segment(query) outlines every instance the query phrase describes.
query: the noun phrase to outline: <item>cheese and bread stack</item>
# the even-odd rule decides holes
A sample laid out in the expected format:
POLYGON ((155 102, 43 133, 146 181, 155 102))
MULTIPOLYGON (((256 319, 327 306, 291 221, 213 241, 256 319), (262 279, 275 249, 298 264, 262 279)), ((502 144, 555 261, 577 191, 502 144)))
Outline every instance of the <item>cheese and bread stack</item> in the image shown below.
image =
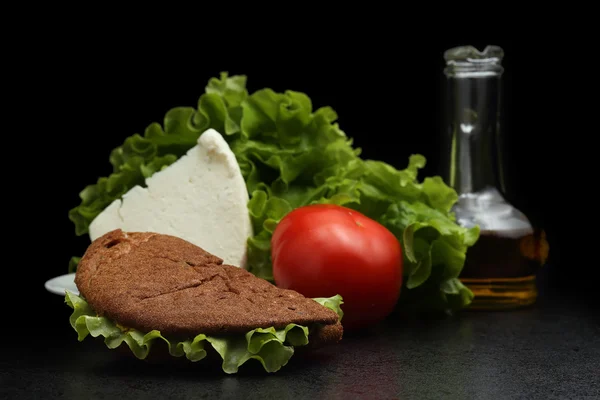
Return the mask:
POLYGON ((297 346, 312 348, 338 342, 342 336, 340 297, 309 299, 294 291, 282 289, 246 271, 246 241, 253 231, 247 208, 248 195, 244 181, 234 155, 223 138, 217 131, 210 129, 200 135, 197 145, 168 167, 156 173, 146 180, 146 187, 135 186, 120 199, 114 201, 91 222, 89 229, 92 242, 79 262, 75 278, 80 295, 67 292, 65 301, 75 310, 70 321, 82 341, 87 335, 103 336, 108 347, 115 348, 125 342, 138 358, 146 359, 152 345, 165 345, 156 339, 163 339, 171 355, 199 362, 212 350, 221 356, 223 371, 234 374, 242 364, 251 359, 259 360, 267 372, 275 372, 287 363, 297 346))

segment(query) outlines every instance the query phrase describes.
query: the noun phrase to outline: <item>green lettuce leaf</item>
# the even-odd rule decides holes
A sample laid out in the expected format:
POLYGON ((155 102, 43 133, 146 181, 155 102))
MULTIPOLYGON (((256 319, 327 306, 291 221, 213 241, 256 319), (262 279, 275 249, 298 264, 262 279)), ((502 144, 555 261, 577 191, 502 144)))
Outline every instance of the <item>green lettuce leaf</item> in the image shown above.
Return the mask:
POLYGON ((342 321, 344 313, 341 307, 343 303, 343 298, 339 295, 328 298, 313 298, 313 300, 326 307, 334 311, 338 314, 340 322, 342 321))
POLYGON ((85 188, 80 194, 81 204, 70 210, 69 217, 74 222, 77 235, 87 234, 89 224, 104 208, 136 184, 144 185, 144 178, 175 160, 196 144, 198 136, 210 127, 222 133, 235 155, 244 177, 250 198, 248 209, 254 228, 254 236, 248 239, 248 270, 259 277, 273 282, 270 252, 272 234, 279 221, 290 211, 300 206, 317 203, 331 203, 350 207, 380 222, 393 232, 402 244, 405 260, 404 285, 399 307, 441 310, 457 310, 469 305, 473 296, 469 289, 461 285, 457 278, 464 264, 466 251, 479 238, 478 228, 466 229, 457 224, 451 210, 458 198, 457 193, 438 177, 428 177, 419 182, 418 174, 427 162, 422 155, 412 155, 406 168, 399 170, 384 162, 361 159, 361 149, 353 147, 352 140, 338 127, 336 111, 329 107, 314 108, 308 95, 294 91, 276 92, 268 88, 248 93, 245 76, 232 76, 222 73, 220 77, 210 79, 195 108, 176 108, 167 112, 162 125, 154 123, 145 130, 144 135, 134 134, 112 152, 110 160, 114 170, 112 174, 85 188))
MULTIPOLYGON (((108 318, 98 316, 83 298, 66 290, 65 303, 74 310, 70 317, 70 324, 77 333, 79 341, 83 341, 88 335, 95 337, 103 336, 106 346, 110 349, 115 349, 125 342, 137 359, 145 359, 154 345, 158 342, 162 342, 166 345, 170 355, 176 357, 184 357, 193 362, 200 361, 207 356, 207 346, 212 346, 221 357, 223 371, 229 374, 237 373, 239 368, 246 362, 251 359, 259 361, 267 372, 276 372, 286 365, 294 353, 294 347, 303 346, 309 344, 309 331, 308 327, 296 324, 288 324, 284 329, 266 328, 258 328, 248 332, 244 335, 216 336, 211 336, 200 333, 194 337, 183 341, 170 339, 164 336, 157 330, 144 333, 137 330, 120 327, 108 318)), ((329 298, 314 299, 325 306, 342 315, 340 306, 343 302, 340 295, 329 298)))
POLYGON ((81 259, 81 257, 73 256, 70 260, 68 266, 68 272, 71 273, 75 273, 77 269, 77 267, 81 259))

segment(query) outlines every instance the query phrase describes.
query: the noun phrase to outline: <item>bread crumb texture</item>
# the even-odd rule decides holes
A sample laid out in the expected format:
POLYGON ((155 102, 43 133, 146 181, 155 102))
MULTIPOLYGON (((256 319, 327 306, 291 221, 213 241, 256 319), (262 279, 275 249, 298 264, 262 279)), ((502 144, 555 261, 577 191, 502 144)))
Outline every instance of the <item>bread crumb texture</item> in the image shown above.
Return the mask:
POLYGON ((239 267, 223 264, 223 260, 185 240, 174 236, 149 232, 125 232, 118 229, 109 232, 93 241, 80 261, 75 278, 75 282, 81 294, 99 315, 108 317, 121 325, 145 332, 156 329, 165 335, 187 337, 203 333, 209 335, 247 332, 253 329, 271 327, 282 328, 291 323, 309 326, 316 324, 334 325, 322 333, 327 342, 341 339, 342 329, 335 312, 294 291, 279 288, 239 267))

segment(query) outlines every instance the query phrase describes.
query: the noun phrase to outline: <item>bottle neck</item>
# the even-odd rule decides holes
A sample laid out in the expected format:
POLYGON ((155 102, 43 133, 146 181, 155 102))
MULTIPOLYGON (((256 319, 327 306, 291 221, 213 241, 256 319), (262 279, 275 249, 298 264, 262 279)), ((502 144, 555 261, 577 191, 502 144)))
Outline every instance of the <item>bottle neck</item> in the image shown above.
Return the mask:
POLYGON ((444 71, 447 78, 447 90, 446 113, 447 128, 444 140, 444 180, 458 192, 459 198, 453 209, 457 221, 460 225, 469 227, 478 226, 482 232, 489 231, 506 236, 521 235, 525 232, 531 232, 531 224, 525 215, 504 199, 503 170, 502 165, 500 136, 502 73, 501 60, 503 56, 503 50, 496 46, 488 46, 482 53, 470 46, 463 46, 446 51, 444 56, 448 65, 444 71))
POLYGON ((501 74, 493 72, 483 73, 477 73, 470 74, 447 74, 447 107, 446 112, 447 128, 445 141, 445 173, 444 180, 457 191, 459 195, 478 192, 491 188, 497 188, 503 191, 503 174, 500 153, 500 128, 501 74))

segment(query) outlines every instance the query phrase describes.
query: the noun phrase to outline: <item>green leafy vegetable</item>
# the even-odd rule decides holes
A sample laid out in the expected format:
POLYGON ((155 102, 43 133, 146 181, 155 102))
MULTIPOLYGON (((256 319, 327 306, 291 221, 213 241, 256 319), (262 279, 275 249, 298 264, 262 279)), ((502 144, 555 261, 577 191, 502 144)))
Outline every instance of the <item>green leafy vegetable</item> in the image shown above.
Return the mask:
POLYGON ((342 321, 344 313, 341 308, 341 304, 343 304, 343 298, 339 295, 328 298, 313 298, 313 300, 326 307, 334 311, 338 314, 340 322, 342 321))
MULTIPOLYGON (((294 352, 294 347, 302 346, 309 343, 309 327, 289 323, 284 329, 264 328, 255 329, 243 335, 219 336, 209 336, 200 333, 193 338, 182 341, 173 340, 165 337, 157 330, 144 333, 134 329, 127 329, 120 327, 108 318, 98 316, 83 298, 66 290, 65 303, 74 310, 69 320, 71 325, 78 335, 78 340, 83 341, 89 334, 93 337, 102 336, 107 347, 111 349, 117 348, 124 342, 128 345, 135 357, 145 359, 157 341, 164 342, 170 355, 176 357, 184 357, 193 362, 200 361, 207 355, 206 346, 212 346, 223 359, 222 366, 223 371, 230 374, 238 372, 239 367, 249 360, 254 359, 259 361, 267 372, 276 372, 288 363, 294 352)), ((343 302, 340 295, 329 298, 315 299, 321 304, 337 312, 341 316, 341 310, 340 306, 343 302)))
POLYGON ((77 267, 81 259, 81 257, 74 256, 69 260, 68 271, 70 273, 72 273, 76 272, 77 267))
POLYGON ((150 125, 142 136, 136 133, 111 153, 110 160, 114 170, 112 174, 85 188, 81 193, 81 204, 69 211, 78 235, 87 233, 89 223, 108 205, 136 184, 143 185, 145 177, 174 161, 195 144, 200 134, 209 128, 214 128, 225 136, 240 165, 250 197, 248 206, 255 233, 248 241, 248 263, 250 271, 261 278, 272 280, 272 266, 270 256, 270 242, 273 231, 282 217, 292 209, 312 203, 333 203, 353 208, 380 222, 393 232, 401 242, 405 256, 405 285, 399 305, 420 309, 451 310, 463 308, 470 303, 473 295, 457 278, 463 266, 467 249, 475 243, 479 235, 478 227, 468 229, 458 226, 450 210, 458 198, 457 193, 438 177, 427 177, 422 182, 418 180, 418 171, 425 166, 426 160, 422 155, 412 155, 405 169, 399 170, 384 162, 361 159, 360 152, 336 123, 337 115, 331 107, 313 108, 310 98, 303 93, 292 91, 279 93, 267 88, 248 94, 245 76, 232 76, 222 73, 220 78, 211 78, 196 108, 174 108, 166 114, 162 126, 156 123, 150 125))

